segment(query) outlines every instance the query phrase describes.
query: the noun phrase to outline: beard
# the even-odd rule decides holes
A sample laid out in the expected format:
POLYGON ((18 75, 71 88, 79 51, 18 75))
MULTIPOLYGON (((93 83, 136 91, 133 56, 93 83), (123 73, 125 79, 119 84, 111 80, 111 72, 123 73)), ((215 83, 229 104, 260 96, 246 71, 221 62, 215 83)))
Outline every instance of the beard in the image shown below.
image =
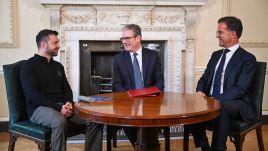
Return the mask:
POLYGON ((58 54, 58 50, 54 50, 48 47, 46 50, 46 52, 49 56, 54 57, 52 56, 57 56, 58 54))

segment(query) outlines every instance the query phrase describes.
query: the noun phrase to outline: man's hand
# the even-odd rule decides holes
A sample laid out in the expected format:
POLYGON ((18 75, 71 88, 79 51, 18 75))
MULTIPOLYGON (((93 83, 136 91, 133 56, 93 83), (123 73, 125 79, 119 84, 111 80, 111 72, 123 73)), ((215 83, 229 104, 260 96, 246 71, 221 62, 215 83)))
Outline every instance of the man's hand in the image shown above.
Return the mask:
POLYGON ((68 102, 65 103, 67 104, 62 105, 61 113, 66 117, 69 117, 73 115, 73 107, 72 103, 68 102))
POLYGON ((203 92, 199 91, 198 90, 197 94, 204 97, 205 96, 206 96, 203 92))

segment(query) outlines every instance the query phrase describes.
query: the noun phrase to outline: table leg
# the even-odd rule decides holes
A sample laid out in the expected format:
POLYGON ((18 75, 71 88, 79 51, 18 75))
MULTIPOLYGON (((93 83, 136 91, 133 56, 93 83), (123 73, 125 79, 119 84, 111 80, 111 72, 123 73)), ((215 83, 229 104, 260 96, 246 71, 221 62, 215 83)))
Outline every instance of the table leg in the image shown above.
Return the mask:
POLYGON ((143 128, 139 127, 137 133, 137 140, 135 146, 135 150, 138 151, 160 151, 160 145, 158 139, 158 128, 143 128))

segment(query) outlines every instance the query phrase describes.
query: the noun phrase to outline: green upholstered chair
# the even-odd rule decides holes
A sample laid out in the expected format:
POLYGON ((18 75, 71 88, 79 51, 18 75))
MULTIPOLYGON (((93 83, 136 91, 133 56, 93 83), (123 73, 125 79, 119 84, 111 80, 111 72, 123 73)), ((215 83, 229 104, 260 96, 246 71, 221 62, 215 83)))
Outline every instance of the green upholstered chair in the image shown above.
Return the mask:
MULTIPOLYGON (((6 84, 6 88, 8 104, 10 117, 9 118, 9 133, 10 137, 9 142, 9 151, 13 151, 15 146, 16 139, 21 136, 22 137, 30 139, 34 141, 38 144, 38 148, 42 151, 50 150, 50 145, 51 129, 47 127, 40 125, 32 123, 28 118, 26 110, 26 103, 25 99, 21 85, 20 78, 20 69, 21 65, 26 61, 22 60, 13 64, 3 65, 5 84, 6 84)), ((70 125, 70 129, 72 129, 68 135, 68 136, 72 136, 86 132, 84 128, 78 127, 74 125, 70 125)))
MULTIPOLYGON (((259 149, 260 151, 264 151, 265 149, 264 148, 262 132, 262 108, 263 96, 265 79, 266 71, 266 62, 257 62, 256 70, 255 74, 250 90, 250 97, 253 102, 253 108, 257 115, 256 118, 256 122, 252 124, 249 124, 243 121, 239 120, 233 120, 231 123, 231 129, 229 133, 230 141, 233 142, 236 148, 236 151, 242 151, 242 147, 246 134, 252 130, 256 129, 256 131, 258 142, 259 149)), ((184 135, 184 140, 183 149, 184 151, 188 151, 189 149, 189 131, 186 126, 185 128, 184 135)), ((206 129, 211 130, 209 127, 206 129)))

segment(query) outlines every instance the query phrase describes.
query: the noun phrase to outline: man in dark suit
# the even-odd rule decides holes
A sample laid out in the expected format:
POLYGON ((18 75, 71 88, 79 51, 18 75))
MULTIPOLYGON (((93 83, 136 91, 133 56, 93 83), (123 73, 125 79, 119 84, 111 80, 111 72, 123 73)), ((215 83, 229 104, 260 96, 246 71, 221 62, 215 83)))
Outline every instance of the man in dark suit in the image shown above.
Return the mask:
POLYGON ((132 63, 134 57, 134 53, 137 53, 137 59, 139 63, 140 71, 142 75, 142 83, 143 87, 157 86, 160 90, 164 90, 164 81, 163 74, 160 61, 159 56, 157 52, 143 47, 141 45, 141 40, 142 36, 140 27, 137 25, 132 24, 126 25, 123 29, 122 36, 121 40, 125 50, 120 53, 114 57, 113 62, 113 92, 119 92, 126 91, 132 89, 136 89, 135 85, 135 81, 133 67, 132 63))
MULTIPOLYGON (((139 89, 153 86, 157 86, 160 90, 164 90, 164 81, 163 74, 160 61, 159 56, 157 52, 143 47, 141 45, 141 38, 142 40, 141 30, 139 26, 134 24, 128 24, 123 27, 121 40, 125 50, 124 50, 113 58, 113 92, 123 92, 132 89, 139 89)), ((124 127, 124 130, 132 144, 136 143, 136 132, 135 128, 129 127, 124 127)))
POLYGON ((192 133, 197 147, 201 147, 202 150, 226 150, 226 144, 231 120, 236 119, 240 119, 249 122, 254 121, 254 113, 252 109, 252 105, 248 93, 255 70, 256 62, 256 57, 239 46, 239 39, 242 33, 243 26, 240 19, 232 16, 229 16, 218 19, 217 37, 219 40, 219 46, 224 48, 213 53, 208 63, 204 73, 198 82, 196 92, 202 96, 210 96, 220 101, 221 105, 220 115, 215 119, 209 122, 197 124, 191 126, 192 133), (211 147, 209 146, 204 127, 208 123, 212 124, 213 129, 212 142, 211 147))

